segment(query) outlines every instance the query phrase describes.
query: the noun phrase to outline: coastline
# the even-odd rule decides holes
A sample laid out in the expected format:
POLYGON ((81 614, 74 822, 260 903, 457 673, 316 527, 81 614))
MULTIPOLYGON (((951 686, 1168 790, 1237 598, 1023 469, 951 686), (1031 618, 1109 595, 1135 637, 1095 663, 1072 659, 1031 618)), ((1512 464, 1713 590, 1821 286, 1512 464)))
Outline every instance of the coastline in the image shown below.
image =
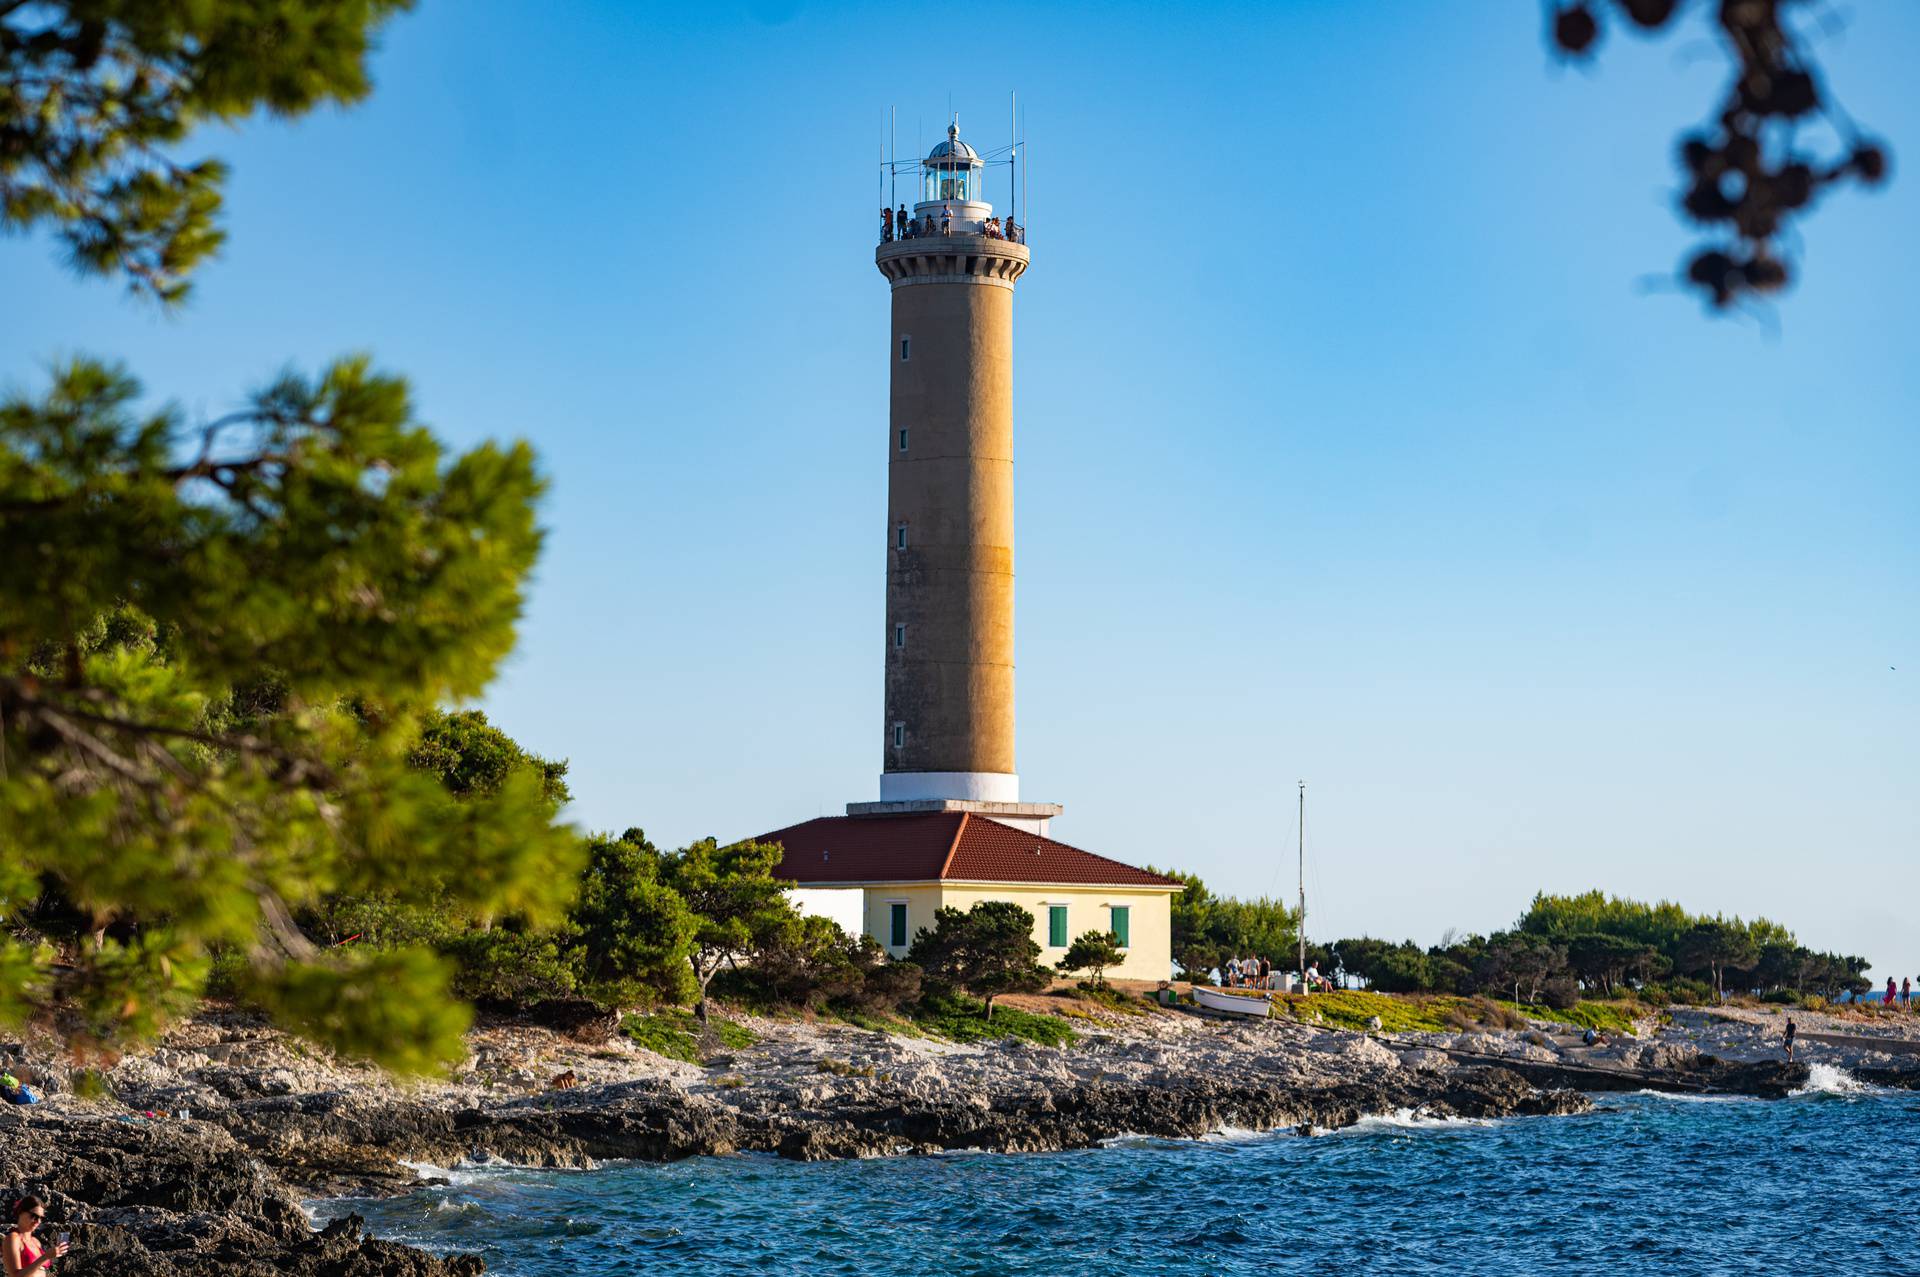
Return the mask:
MULTIPOLYGON (((1545 1024, 1518 1031, 1374 1035, 1289 1021, 1225 1021, 1177 1011, 1076 1019, 1082 1040, 1061 1049, 1012 1040, 963 1046, 824 1023, 740 1018, 758 1040, 697 1065, 664 1058, 618 1037, 594 1042, 520 1025, 476 1029, 467 1062, 448 1083, 399 1084, 368 1068, 333 1061, 240 1013, 209 1011, 177 1025, 153 1051, 123 1059, 106 1075, 115 1101, 84 1101, 66 1092, 56 1065, 34 1061, 54 1092, 44 1105, 0 1110, 0 1180, 52 1191, 50 1216, 74 1233, 75 1252, 64 1271, 77 1274, 224 1272, 474 1274, 476 1257, 441 1257, 370 1238, 352 1214, 313 1231, 302 1202, 402 1194, 429 1182, 420 1169, 484 1162, 587 1169, 618 1158, 658 1161, 759 1151, 801 1161, 957 1151, 1039 1152, 1095 1146, 1126 1135, 1192 1139, 1222 1130, 1335 1129, 1405 1111, 1426 1119, 1575 1115, 1591 1111, 1589 1092, 1642 1089, 1780 1097, 1806 1085, 1809 1063, 1829 1063, 1881 1082, 1920 1088, 1920 1055, 1811 1042, 1795 1066, 1780 1060, 1778 1014, 1673 1009, 1672 1022, 1599 1050, 1545 1024), (579 1080, 569 1091, 545 1089, 565 1069, 579 1080), (129 1109, 191 1116, 137 1118, 129 1109)), ((1879 1045, 1920 1041, 1920 1025, 1900 1024, 1879 1045)), ((1810 1032, 1822 1018, 1796 1012, 1810 1032)))

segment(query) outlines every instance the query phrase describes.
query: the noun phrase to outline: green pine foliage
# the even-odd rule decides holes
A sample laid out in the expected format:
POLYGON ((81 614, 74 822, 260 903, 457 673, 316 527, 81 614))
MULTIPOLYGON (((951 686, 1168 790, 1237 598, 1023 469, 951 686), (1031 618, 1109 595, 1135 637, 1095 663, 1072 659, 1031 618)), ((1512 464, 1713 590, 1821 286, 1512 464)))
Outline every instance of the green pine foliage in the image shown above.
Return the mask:
POLYGON ((696 989, 691 959, 699 922, 684 898, 662 880, 662 856, 636 827, 616 838, 600 836, 589 841, 589 860, 570 922, 579 965, 579 986, 588 996, 605 1005, 626 1006, 683 1003, 696 989))
POLYGON ((1173 957, 1190 976, 1201 974, 1235 956, 1266 957, 1270 962, 1290 964, 1297 947, 1298 931, 1297 909, 1267 897, 1245 900, 1214 895, 1197 875, 1175 870, 1153 869, 1185 884, 1185 890, 1171 898, 1171 933, 1173 957))
MULTIPOLYGON (((289 371, 224 415, 204 419, 152 402, 131 373, 109 360, 75 357, 54 366, 44 389, 0 400, 0 964, 0 1017, 39 1020, 83 1051, 147 1037, 203 990, 217 956, 221 983, 324 1042, 411 1071, 459 1056, 466 1011, 451 994, 453 972, 418 913, 431 910, 454 926, 544 928, 560 922, 576 887, 580 841, 555 820, 555 775, 515 766, 463 796, 460 773, 413 765, 412 755, 484 727, 438 711, 480 694, 509 650, 541 536, 533 511, 544 486, 525 444, 487 444, 451 455, 418 420, 405 382, 353 357, 309 377, 289 371), (382 912, 405 941, 344 950, 317 939, 300 921, 357 902, 382 912)), ((219 242, 220 162, 177 154, 197 125, 263 110, 286 116, 363 97, 372 32, 405 0, 42 0, 0 6, 0 228, 50 231, 82 273, 122 276, 137 293, 173 303, 219 242)))
POLYGON ((180 157, 178 147, 204 121, 235 121, 258 110, 293 117, 323 103, 352 103, 369 93, 366 59, 379 23, 411 0, 41 0, 0 6, 0 228, 51 228, 78 271, 125 276, 134 291, 171 304, 186 296, 191 272, 217 249, 225 238, 217 223, 227 170, 217 159, 180 157))
POLYGON ((1051 973, 1038 965, 1041 949, 1033 938, 1034 914, 1014 902, 983 900, 964 912, 950 905, 937 911, 933 929, 921 929, 916 936, 908 957, 923 973, 927 988, 936 995, 959 991, 983 998, 984 1019, 994 1016, 994 999, 1002 994, 1040 992, 1051 984, 1051 973))
POLYGON ((708 1016, 707 989, 720 969, 736 955, 754 951, 773 931, 789 923, 795 914, 786 896, 787 884, 771 875, 784 853, 779 845, 744 842, 722 847, 709 838, 661 859, 660 881, 683 901, 692 918, 693 935, 686 959, 697 990, 696 1012, 703 1020, 708 1016))
POLYGON ((1089 972, 1089 982, 1094 989, 1105 988, 1104 971, 1107 967, 1120 965, 1125 956, 1116 936, 1109 931, 1089 930, 1074 940, 1057 965, 1061 971, 1069 973, 1084 971, 1089 972))
MULTIPOLYGON (((178 410, 136 411, 141 388, 121 370, 82 360, 61 367, 46 394, 0 402, 0 692, 5 768, 0 790, 0 909, 23 918, 46 944, 28 1004, 84 1044, 142 1037, 200 988, 212 947, 245 953, 249 995, 320 1033, 368 1016, 401 1018, 365 1042, 399 1064, 388 1044, 408 1041, 406 1067, 460 1050, 442 964, 386 958, 380 981, 393 1007, 355 1010, 365 964, 322 949, 295 919, 333 896, 368 897, 474 918, 558 919, 573 894, 579 841, 556 821, 546 776, 523 767, 463 799, 411 761, 441 703, 480 692, 507 651, 540 539, 532 508, 543 487, 526 447, 485 445, 453 458, 415 420, 405 385, 354 359, 310 380, 289 373, 228 417, 192 428, 178 410)), ((0 942, 17 965, 23 940, 0 942)))
POLYGON ((1379 992, 1426 992, 1500 996, 1525 1005, 1543 1005, 1564 1019, 1575 1007, 1624 996, 1659 1002, 1706 1000, 1734 992, 1817 994, 1830 998, 1845 990, 1864 990, 1865 958, 1809 951, 1777 922, 1691 913, 1670 901, 1650 905, 1593 891, 1573 896, 1539 895, 1511 930, 1447 940, 1428 949, 1366 937, 1343 938, 1330 948, 1339 970, 1379 992))

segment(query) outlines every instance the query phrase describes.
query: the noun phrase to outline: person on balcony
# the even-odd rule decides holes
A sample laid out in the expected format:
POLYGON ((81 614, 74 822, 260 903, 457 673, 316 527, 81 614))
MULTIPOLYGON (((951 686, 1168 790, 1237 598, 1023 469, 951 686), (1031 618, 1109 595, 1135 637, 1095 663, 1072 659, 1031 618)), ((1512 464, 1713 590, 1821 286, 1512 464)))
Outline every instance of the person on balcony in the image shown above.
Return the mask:
POLYGON ((893 241, 893 211, 889 208, 883 207, 881 211, 882 227, 882 243, 888 243, 893 241))

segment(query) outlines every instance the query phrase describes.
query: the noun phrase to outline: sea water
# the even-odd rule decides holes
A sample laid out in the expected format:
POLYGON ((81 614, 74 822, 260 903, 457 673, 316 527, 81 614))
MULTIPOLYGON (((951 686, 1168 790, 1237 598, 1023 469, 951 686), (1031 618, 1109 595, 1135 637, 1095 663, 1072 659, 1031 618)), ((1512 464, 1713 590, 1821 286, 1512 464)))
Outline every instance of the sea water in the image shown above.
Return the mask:
POLYGON ((1807 1271, 1822 1277, 1920 1273, 1914 1194, 1920 1190, 1920 1094, 1878 1091, 1822 1066, 1805 1092, 1783 1101, 1642 1094, 1595 1096, 1600 1111, 1584 1116, 1445 1123, 1402 1112, 1317 1136, 1231 1132, 1197 1142, 1124 1137, 1092 1150, 1030 1155, 963 1154, 804 1164, 751 1155, 556 1173, 487 1166, 454 1169, 451 1184, 393 1200, 317 1203, 319 1218, 359 1211, 375 1234, 433 1249, 482 1253, 491 1272, 532 1277, 613 1274, 1049 1274, 1539 1274, 1733 1274, 1807 1271))

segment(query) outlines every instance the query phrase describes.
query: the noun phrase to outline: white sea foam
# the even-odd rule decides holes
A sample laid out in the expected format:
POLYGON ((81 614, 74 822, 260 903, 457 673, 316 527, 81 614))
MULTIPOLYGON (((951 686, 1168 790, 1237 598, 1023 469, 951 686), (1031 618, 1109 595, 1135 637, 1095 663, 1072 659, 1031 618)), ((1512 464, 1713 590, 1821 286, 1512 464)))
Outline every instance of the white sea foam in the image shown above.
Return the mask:
POLYGON ((424 1180, 434 1178, 451 1180, 453 1173, 450 1169, 441 1167, 432 1163, 421 1161, 409 1161, 401 1159, 398 1164, 414 1172, 416 1176, 424 1180))
POLYGON ((1410 1130, 1439 1130, 1494 1126, 1495 1119, 1442 1116, 1423 1113, 1413 1108, 1401 1108, 1388 1113, 1364 1117, 1342 1130, 1356 1134, 1388 1130, 1401 1131, 1410 1130))
POLYGON ((1160 1136, 1134 1132, 1123 1132, 1099 1141, 1101 1147, 1149 1148, 1191 1143, 1236 1144, 1272 1138, 1289 1133, 1284 1130, 1262 1130, 1233 1126, 1224 1126, 1196 1137, 1160 1136))
POLYGON ((1759 1102, 1756 1097, 1742 1095, 1681 1093, 1649 1089, 1643 1089, 1632 1093, 1637 1095, 1678 1102, 1705 1104, 1752 1103, 1759 1102))
POLYGON ((1845 1069, 1825 1063, 1810 1064, 1807 1084, 1790 1092, 1791 1096, 1827 1095, 1850 1096, 1866 1095, 1876 1093, 1877 1088, 1860 1081, 1845 1069))
POLYGON ((1122 1132, 1098 1141, 1100 1146, 1110 1148, 1149 1145, 1159 1142, 1155 1137, 1136 1132, 1122 1132))

